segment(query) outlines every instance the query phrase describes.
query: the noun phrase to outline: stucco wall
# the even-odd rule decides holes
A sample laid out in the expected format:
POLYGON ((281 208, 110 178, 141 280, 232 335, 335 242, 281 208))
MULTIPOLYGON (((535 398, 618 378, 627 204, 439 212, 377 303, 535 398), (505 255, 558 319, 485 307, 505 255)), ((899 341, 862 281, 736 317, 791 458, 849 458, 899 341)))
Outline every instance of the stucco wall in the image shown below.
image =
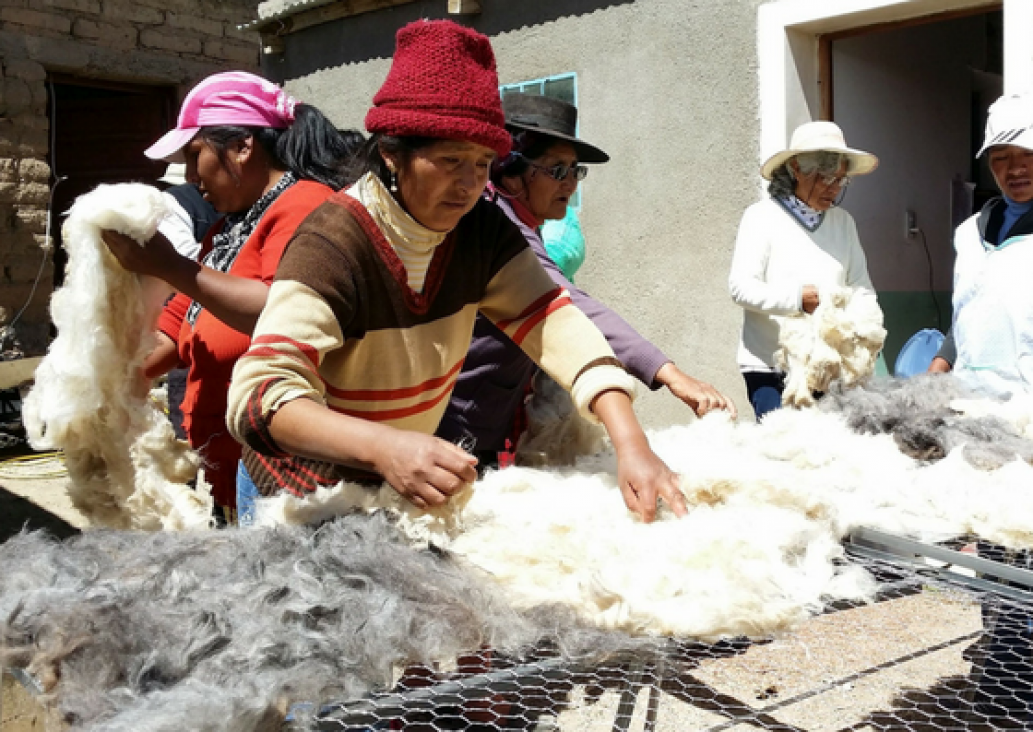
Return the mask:
MULTIPOLYGON (((467 21, 493 38, 502 84, 576 71, 583 137, 608 151, 612 162, 594 169, 584 184, 582 217, 590 257, 578 276, 578 284, 619 312, 689 373, 710 382, 736 399, 741 410, 749 413, 734 360, 742 312, 728 298, 726 281, 736 229, 742 210, 757 197, 758 122, 756 64, 756 0, 642 0, 611 2, 584 0, 524 0, 520 3, 488 1, 483 14, 467 21)), ((340 125, 360 127, 372 96, 386 75, 394 30, 416 17, 443 17, 445 2, 417 2, 387 11, 378 11, 288 35, 284 57, 263 59, 265 73, 283 80, 299 98, 316 103, 340 125)), ((647 425, 657 426, 690 420, 688 411, 665 393, 643 395, 637 408, 647 425)))
POLYGON ((236 28, 254 17, 256 0, 0 0, 0 329, 10 322, 20 308, 25 307, 15 329, 19 348, 31 354, 45 351, 50 327, 48 307, 53 271, 49 259, 40 273, 41 248, 48 244, 45 238, 50 172, 47 162, 50 143, 46 83, 48 73, 58 72, 84 78, 187 87, 213 71, 237 68, 258 69, 258 36, 236 28), (39 272, 39 287, 32 286, 39 272))

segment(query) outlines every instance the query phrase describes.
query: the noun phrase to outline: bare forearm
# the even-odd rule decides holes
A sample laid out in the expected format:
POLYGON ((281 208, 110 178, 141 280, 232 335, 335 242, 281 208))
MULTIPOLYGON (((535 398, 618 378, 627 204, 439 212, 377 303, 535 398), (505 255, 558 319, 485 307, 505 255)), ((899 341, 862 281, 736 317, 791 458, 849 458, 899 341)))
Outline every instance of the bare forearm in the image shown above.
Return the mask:
POLYGON ((618 455, 623 449, 648 448, 648 441, 634 413, 630 397, 624 391, 612 390, 601 393, 593 400, 591 410, 602 422, 618 455))
POLYGON ((420 508, 442 505, 465 486, 477 480, 476 459, 455 446, 432 435, 399 429, 333 412, 310 400, 302 398, 289 403, 280 409, 270 422, 271 434, 281 448, 297 455, 360 469, 378 474, 405 498, 420 508))
POLYGON ((179 360, 176 342, 164 333, 160 331, 157 335, 158 344, 145 360, 143 366, 144 374, 147 379, 153 379, 167 372, 178 364, 179 360))
POLYGON ((179 267, 165 278, 176 289, 201 304, 214 316, 227 325, 245 334, 251 334, 268 297, 269 288, 265 283, 228 274, 185 260, 194 267, 179 267))
POLYGON ((336 413, 307 398, 299 398, 288 403, 278 410, 269 423, 270 433, 280 448, 294 455, 343 465, 369 471, 375 471, 378 446, 392 439, 391 434, 395 430, 376 423, 336 413))

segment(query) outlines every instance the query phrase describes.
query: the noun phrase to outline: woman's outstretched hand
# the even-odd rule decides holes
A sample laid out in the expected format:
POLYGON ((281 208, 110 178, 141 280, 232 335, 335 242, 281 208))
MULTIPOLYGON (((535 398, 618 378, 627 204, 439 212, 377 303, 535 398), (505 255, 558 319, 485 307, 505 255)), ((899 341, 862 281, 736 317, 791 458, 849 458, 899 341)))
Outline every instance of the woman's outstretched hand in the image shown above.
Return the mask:
POLYGON ((727 410, 734 421, 737 417, 737 411, 732 400, 721 393, 711 385, 696 379, 684 373, 672 362, 668 362, 656 373, 655 380, 667 387, 673 395, 692 409, 696 415, 700 417, 712 411, 719 410, 727 410))

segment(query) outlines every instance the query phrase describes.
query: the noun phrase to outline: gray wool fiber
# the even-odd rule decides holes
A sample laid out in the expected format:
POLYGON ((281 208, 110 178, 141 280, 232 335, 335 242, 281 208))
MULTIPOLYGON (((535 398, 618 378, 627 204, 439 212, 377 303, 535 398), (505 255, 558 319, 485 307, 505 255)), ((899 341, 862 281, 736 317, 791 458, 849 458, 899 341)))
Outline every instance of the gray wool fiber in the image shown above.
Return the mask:
POLYGON ((1033 442, 1022 437, 1013 426, 996 417, 968 417, 951 410, 950 403, 958 399, 973 399, 981 396, 949 374, 921 374, 908 379, 873 379, 863 386, 845 389, 835 384, 817 404, 822 411, 842 414, 853 431, 866 434, 891 434, 902 451, 912 457, 923 460, 937 460, 963 444, 963 454, 969 463, 981 469, 995 469, 1019 456, 1024 462, 1033 463, 1033 442))
POLYGON ((0 546, 0 663, 28 670, 44 687, 44 700, 57 706, 73 728, 108 732, 192 730, 231 732, 278 729, 291 703, 349 700, 391 685, 396 670, 412 663, 448 660, 485 646, 517 656, 544 642, 574 661, 599 658, 649 644, 589 628, 567 608, 542 606, 529 613, 515 612, 481 574, 436 548, 414 549, 384 515, 348 515, 321 526, 201 532, 128 532, 97 530, 59 543, 41 533, 23 533, 0 546))

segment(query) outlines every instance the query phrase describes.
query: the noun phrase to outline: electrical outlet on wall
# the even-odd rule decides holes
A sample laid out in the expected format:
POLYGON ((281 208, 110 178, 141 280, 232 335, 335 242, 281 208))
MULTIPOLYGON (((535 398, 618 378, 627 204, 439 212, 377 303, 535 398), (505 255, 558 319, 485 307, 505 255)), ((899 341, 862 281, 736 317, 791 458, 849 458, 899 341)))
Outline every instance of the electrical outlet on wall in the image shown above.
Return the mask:
POLYGON ((905 234, 908 239, 914 238, 918 232, 916 212, 908 208, 905 212, 905 234))

